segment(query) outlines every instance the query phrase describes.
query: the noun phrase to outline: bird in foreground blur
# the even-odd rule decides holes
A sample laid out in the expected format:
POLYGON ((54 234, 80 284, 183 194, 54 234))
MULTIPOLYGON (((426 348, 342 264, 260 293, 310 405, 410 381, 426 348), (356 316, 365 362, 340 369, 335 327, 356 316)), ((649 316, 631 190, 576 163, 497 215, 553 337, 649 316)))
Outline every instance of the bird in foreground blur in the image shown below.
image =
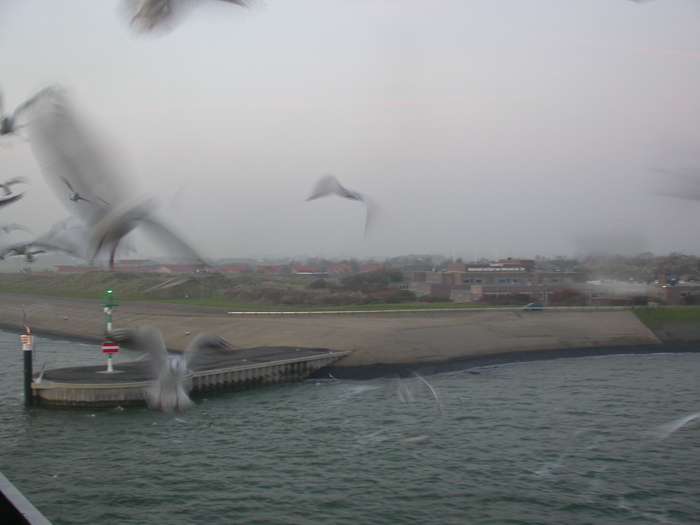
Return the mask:
POLYGON ((13 113, 9 114, 4 113, 2 94, 0 92, 0 135, 8 135, 13 134, 21 127, 18 123, 17 120, 21 113, 41 97, 51 92, 52 88, 46 88, 18 106, 13 113))
POLYGON ((5 183, 0 183, 0 189, 2 189, 5 196, 10 196, 13 192, 11 186, 16 184, 25 183, 28 181, 25 177, 16 177, 3 182, 5 183))
POLYGON ((108 337, 115 342, 124 342, 135 350, 145 352, 149 355, 156 378, 155 385, 146 391, 146 400, 149 408, 169 413, 186 410, 193 405, 188 393, 191 386, 187 380, 190 362, 199 351, 206 349, 222 350, 232 347, 228 341, 211 333, 199 333, 182 354, 171 353, 167 350, 160 330, 149 326, 144 326, 131 329, 118 329, 108 332, 108 337))
MULTIPOLYGON (((140 33, 169 32, 184 18, 187 10, 200 0, 123 0, 122 8, 128 19, 132 29, 140 33)), ((223 2, 237 5, 243 7, 251 7, 254 0, 217 0, 223 2)))
POLYGON ((0 199, 0 207, 1 207, 5 206, 22 198, 24 194, 20 193, 21 194, 14 194, 9 197, 2 199, 0 199))
POLYGON ((11 231, 15 231, 19 230, 27 232, 31 231, 24 226, 20 224, 16 223, 0 223, 0 230, 1 230, 6 233, 10 233, 11 231))
POLYGON ((167 250, 195 264, 201 264, 201 257, 187 244, 154 216, 156 206, 153 200, 138 194, 126 176, 116 168, 107 148, 96 140, 95 134, 81 123, 64 93, 57 89, 32 105, 31 116, 27 126, 30 134, 30 145, 45 178, 59 199, 76 220, 69 219, 56 225, 43 241, 49 243, 54 242, 47 237, 61 238, 56 248, 69 251, 76 256, 92 261, 106 256, 112 269, 117 251, 122 245, 124 238, 136 228, 146 230, 156 242, 167 250), (66 187, 70 193, 66 199, 66 187))
POLYGON ((647 435, 652 438, 658 440, 662 440, 667 438, 675 432, 684 428, 696 429, 700 428, 700 412, 699 412, 664 424, 648 432, 647 435))
POLYGON ((29 242, 27 243, 20 243, 0 248, 0 260, 3 260, 8 257, 13 256, 23 256, 27 262, 35 262, 36 260, 35 254, 46 253, 46 251, 42 249, 33 249, 38 247, 35 243, 29 242))
MULTIPOLYGON (((399 378, 398 383, 397 394, 400 400, 403 402, 409 403, 415 401, 416 393, 418 389, 416 384, 412 384, 408 381, 404 381, 399 378)), ((411 370, 414 380, 418 381, 423 384, 423 386, 427 388, 434 400, 436 409, 439 416, 445 415, 442 402, 436 391, 428 381, 421 375, 415 371, 411 370)))
POLYGON ((376 206, 368 197, 363 194, 345 187, 341 185, 335 176, 329 174, 323 176, 317 183, 310 197, 305 200, 309 201, 328 196, 335 195, 348 199, 358 201, 364 204, 366 209, 365 230, 365 238, 369 230, 372 222, 376 213, 376 206))

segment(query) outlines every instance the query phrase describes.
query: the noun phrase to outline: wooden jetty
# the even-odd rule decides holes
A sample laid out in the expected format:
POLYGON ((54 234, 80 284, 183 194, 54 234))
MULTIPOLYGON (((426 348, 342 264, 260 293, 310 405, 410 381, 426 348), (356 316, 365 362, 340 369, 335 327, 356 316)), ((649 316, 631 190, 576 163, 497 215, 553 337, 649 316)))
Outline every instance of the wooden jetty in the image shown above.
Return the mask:
MULTIPOLYGON (((261 347, 221 352, 208 351, 199 353, 190 364, 191 370, 186 379, 191 382, 191 394, 234 391, 278 383, 302 381, 326 366, 351 353, 347 351, 336 352, 325 349, 316 349, 289 347, 261 347)), ((31 385, 33 404, 43 406, 66 407, 125 407, 145 404, 145 391, 156 383, 150 360, 135 361, 114 364, 110 373, 102 366, 73 367, 45 371, 40 378, 35 375, 31 385)))

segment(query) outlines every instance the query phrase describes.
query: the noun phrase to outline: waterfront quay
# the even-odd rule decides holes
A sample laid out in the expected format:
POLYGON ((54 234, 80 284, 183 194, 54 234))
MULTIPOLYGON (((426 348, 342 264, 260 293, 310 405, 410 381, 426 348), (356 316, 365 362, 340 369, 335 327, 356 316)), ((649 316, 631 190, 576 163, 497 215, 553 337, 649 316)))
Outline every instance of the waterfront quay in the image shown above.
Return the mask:
MULTIPOLYGON (((191 383, 191 394, 234 391, 280 383, 302 381, 315 372, 345 356, 348 352, 334 352, 323 349, 314 349, 287 347, 264 347, 220 352, 208 351, 197 354, 190 363, 190 373, 185 379, 191 383)), ((37 374, 31 386, 34 404, 45 406, 72 407, 121 407, 145 404, 145 391, 156 383, 150 361, 148 359, 114 364, 110 373, 104 366, 70 367, 44 371, 39 380, 37 374)))

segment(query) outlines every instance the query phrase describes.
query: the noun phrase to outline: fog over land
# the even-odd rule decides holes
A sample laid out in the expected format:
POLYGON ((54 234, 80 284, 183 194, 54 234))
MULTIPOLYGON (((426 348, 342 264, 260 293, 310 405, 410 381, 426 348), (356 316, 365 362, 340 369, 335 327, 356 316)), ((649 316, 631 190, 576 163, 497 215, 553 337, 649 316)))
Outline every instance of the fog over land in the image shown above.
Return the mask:
MULTIPOLYGON (((117 1, 29 0, 0 3, 0 87, 6 114, 49 84, 63 86, 98 143, 108 151, 115 168, 138 193, 156 195, 169 225, 206 258, 270 256, 384 258, 413 253, 480 259, 552 257, 595 250, 631 256, 644 252, 700 254, 698 179, 700 168, 700 3, 684 0, 661 0, 645 3, 622 0, 264 0, 247 9, 220 2, 203 2, 168 34, 140 35, 130 29, 117 1), (333 174, 344 187, 371 198, 377 211, 365 235, 366 209, 363 202, 334 195, 306 202, 324 174, 333 174)), ((0 209, 0 223, 18 222, 39 235, 67 213, 43 177, 21 129, 18 136, 0 136, 0 181, 22 176, 29 179, 24 198, 0 209)), ((135 258, 158 256, 157 251, 137 234, 135 258)), ((2 237, 27 240, 29 232, 13 231, 2 237)))

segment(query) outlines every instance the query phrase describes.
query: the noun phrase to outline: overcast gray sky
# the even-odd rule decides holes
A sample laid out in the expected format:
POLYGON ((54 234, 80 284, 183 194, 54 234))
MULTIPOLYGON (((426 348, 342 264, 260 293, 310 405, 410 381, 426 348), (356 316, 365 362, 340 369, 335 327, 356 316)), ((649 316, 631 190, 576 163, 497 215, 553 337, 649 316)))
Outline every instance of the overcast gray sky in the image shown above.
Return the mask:
MULTIPOLYGON (((115 1, 27 0, 0 2, 0 84, 7 112, 48 84, 64 85, 94 130, 120 159, 120 168, 139 190, 161 195, 172 225, 206 257, 238 257, 272 255, 382 257, 419 253, 495 258, 570 255, 581 249, 606 249, 630 254, 638 251, 700 253, 700 202, 653 195, 654 169, 700 168, 700 1, 662 0, 641 4, 626 0, 266 0, 252 11, 218 2, 201 3, 172 33, 157 38, 134 35, 115 1), (333 173, 343 185, 371 196, 383 213, 365 240, 363 205, 335 197, 305 202, 318 178, 333 173)), ((32 178, 26 198, 0 210, 0 222, 21 221, 39 234, 67 213, 43 180, 27 143, 14 139, 0 148, 0 180, 21 175, 32 178)))

